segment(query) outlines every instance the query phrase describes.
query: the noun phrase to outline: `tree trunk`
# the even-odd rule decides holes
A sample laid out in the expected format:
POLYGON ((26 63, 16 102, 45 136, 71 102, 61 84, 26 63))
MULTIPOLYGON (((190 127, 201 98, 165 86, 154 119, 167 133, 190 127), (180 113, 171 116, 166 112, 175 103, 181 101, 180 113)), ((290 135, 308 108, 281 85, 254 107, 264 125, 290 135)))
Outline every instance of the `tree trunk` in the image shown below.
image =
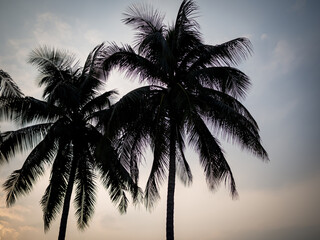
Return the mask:
POLYGON ((69 211, 70 205, 70 201, 72 193, 75 177, 77 166, 77 161, 75 157, 73 157, 73 159, 70 174, 67 187, 66 194, 64 199, 63 210, 61 218, 60 225, 58 240, 64 240, 66 235, 67 222, 68 218, 69 211))
POLYGON ((176 165, 176 127, 174 123, 173 124, 174 120, 170 120, 170 147, 169 168, 168 184, 167 195, 167 210, 166 231, 166 239, 169 240, 174 240, 174 197, 175 187, 176 165))

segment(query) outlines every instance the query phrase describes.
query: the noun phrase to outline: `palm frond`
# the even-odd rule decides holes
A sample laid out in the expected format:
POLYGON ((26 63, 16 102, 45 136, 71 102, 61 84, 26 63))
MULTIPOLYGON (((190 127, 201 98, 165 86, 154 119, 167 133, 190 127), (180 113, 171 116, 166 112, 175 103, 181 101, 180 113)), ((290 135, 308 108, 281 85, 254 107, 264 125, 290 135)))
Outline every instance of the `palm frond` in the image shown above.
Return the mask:
POLYGON ((118 209, 120 213, 125 213, 127 209, 128 204, 128 200, 126 196, 125 191, 129 190, 131 192, 134 202, 139 202, 141 197, 141 192, 136 183, 131 179, 130 175, 117 159, 117 155, 115 151, 108 140, 105 137, 100 143, 97 149, 95 154, 97 163, 96 168, 100 171, 102 183, 107 190, 109 190, 109 194, 112 202, 118 205, 118 209))
POLYGON ((168 36, 168 40, 172 45, 173 52, 181 58, 191 50, 200 44, 201 44, 201 35, 199 31, 199 25, 195 18, 198 8, 194 1, 190 0, 184 0, 181 4, 176 19, 174 27, 170 28, 168 36))
POLYGON ((79 106, 79 102, 80 96, 79 89, 74 86, 75 85, 67 82, 58 82, 50 92, 49 94, 45 96, 45 98, 48 102, 51 105, 55 105, 63 108, 70 109, 75 109, 79 106), (68 96, 68 98, 65 97, 68 96))
POLYGON ((202 86, 221 91, 222 92, 228 94, 237 99, 240 98, 245 98, 247 91, 251 84, 249 77, 239 70, 235 68, 229 67, 209 67, 207 68, 203 68, 196 71, 190 72, 188 79, 191 83, 193 82, 200 83, 202 86))
POLYGON ((154 92, 150 86, 146 86, 144 87, 140 87, 131 91, 125 95, 118 101, 113 105, 111 107, 109 113, 99 119, 99 125, 103 125, 105 129, 107 136, 114 136, 118 131, 124 127, 129 123, 133 123, 137 119, 141 117, 141 113, 143 113, 145 104, 149 96, 154 92))
POLYGON ((196 104, 201 108, 207 108, 203 105, 206 105, 207 101, 203 99, 203 97, 205 98, 210 97, 208 98, 214 99, 218 102, 219 102, 220 106, 227 111, 234 111, 236 112, 245 118, 246 118, 246 120, 250 122, 256 130, 259 130, 259 127, 257 123, 251 114, 248 110, 240 101, 233 97, 223 92, 208 88, 202 88, 201 86, 201 94, 199 94, 199 100, 196 104), (201 104, 201 103, 201 102, 205 104, 201 104), (204 100, 205 102, 202 101, 204 100))
POLYGON ((51 81, 60 80, 66 80, 64 77, 64 72, 70 70, 70 67, 74 64, 75 60, 75 56, 66 51, 57 49, 51 48, 47 46, 42 46, 32 51, 29 56, 28 62, 36 66, 41 73, 45 76, 53 76, 57 77, 48 79, 42 78, 43 79, 39 82, 40 86, 44 84, 51 84, 51 81))
POLYGON ((133 26, 136 31, 137 29, 136 40, 136 44, 137 46, 145 40, 145 37, 155 32, 160 32, 162 31, 164 26, 163 23, 164 15, 159 12, 160 11, 155 10, 150 6, 146 4, 135 4, 128 8, 126 12, 124 14, 125 18, 122 21, 126 24, 133 26))
POLYGON ((70 165, 71 161, 70 157, 71 155, 71 149, 70 144, 63 141, 59 141, 59 146, 57 154, 53 163, 48 187, 47 187, 43 196, 40 202, 42 207, 44 224, 44 230, 48 231, 52 222, 60 211, 62 207, 67 186, 67 181, 69 178, 69 174, 71 167, 70 165))
POLYGON ((81 76, 79 77, 80 85, 79 87, 81 91, 81 104, 84 104, 88 102, 93 97, 96 95, 100 88, 104 83, 100 78, 103 73, 103 59, 102 61, 103 52, 105 49, 105 44, 103 43, 94 48, 90 53, 88 56, 83 69, 82 72, 81 76))
POLYGON ((114 90, 110 91, 108 91, 94 98, 88 102, 86 104, 81 110, 81 112, 90 116, 91 116, 91 114, 97 111, 102 110, 106 108, 110 108, 111 107, 111 103, 110 98, 118 94, 118 92, 114 90))
POLYGON ((36 99, 32 97, 23 97, 19 98, 0 98, 0 119, 9 120, 14 121, 21 125, 28 124, 35 122, 44 122, 53 121, 57 120, 60 116, 64 116, 65 112, 62 109, 52 105, 50 105, 46 102, 36 99))
POLYGON ((210 46, 212 45, 206 45, 206 48, 201 56, 198 61, 193 64, 189 69, 194 69, 204 64, 207 65, 219 66, 223 66, 238 65, 242 60, 246 60, 253 52, 253 48, 251 43, 249 39, 245 38, 237 38, 219 45, 210 46))
POLYGON ((23 97, 23 94, 18 86, 13 80, 9 74, 4 71, 0 69, 0 96, 5 97, 23 97))
POLYGON ((210 107, 209 109, 207 108, 203 113, 206 117, 208 121, 212 123, 216 128, 217 132, 221 133, 223 137, 236 141, 244 148, 263 159, 268 160, 268 155, 266 151, 263 147, 260 139, 259 130, 254 122, 247 116, 243 115, 229 105, 225 104, 222 102, 207 96, 202 96, 203 100, 205 100, 210 107))
POLYGON ((223 179, 226 181, 229 180, 231 196, 235 197, 237 196, 236 185, 230 168, 224 156, 223 152, 217 139, 214 138, 204 122, 203 121, 200 116, 195 113, 189 119, 187 130, 189 137, 189 141, 195 148, 199 152, 200 158, 200 162, 204 169, 208 186, 209 186, 210 190, 214 190, 223 179))
POLYGON ((146 186, 145 191, 145 205, 147 209, 151 209, 156 201, 160 198, 159 192, 159 188, 162 183, 167 175, 167 171, 169 164, 169 141, 168 124, 163 120, 154 125, 155 127, 154 132, 151 137, 152 141, 152 149, 154 154, 153 161, 151 169, 146 186))
POLYGON ((90 218, 91 218, 94 212, 94 207, 96 195, 95 192, 96 187, 95 180, 96 177, 94 173, 94 161, 91 155, 89 150, 84 146, 82 151, 79 162, 78 169, 76 176, 76 195, 74 200, 76 207, 76 212, 75 214, 77 218, 77 223, 79 228, 82 229, 86 228, 88 226, 90 218))
POLYGON ((184 151, 185 145, 183 140, 184 138, 183 134, 180 132, 177 137, 177 149, 180 151, 177 151, 177 173, 180 178, 183 184, 188 186, 192 184, 193 178, 191 170, 185 156, 184 151))
POLYGON ((0 153, 1 151, 0 163, 6 161, 8 162, 10 157, 14 156, 18 152, 23 152, 30 149, 34 148, 44 137, 48 131, 52 124, 48 123, 49 124, 39 124, 19 129, 15 131, 8 131, 0 133, 2 141, 0 144, 0 153))
MULTIPOLYGON (((70 87, 71 82, 75 82, 75 80, 79 78, 80 74, 78 70, 77 63, 74 63, 75 59, 74 55, 67 52, 63 50, 59 50, 45 46, 44 47, 40 47, 32 51, 29 57, 29 61, 28 62, 36 66, 41 74, 40 77, 39 86, 45 85, 43 94, 44 99, 48 99, 54 91, 57 98, 57 93, 61 92, 62 90, 60 86, 62 85, 70 90, 71 86, 70 87), (59 90, 58 92, 57 87, 59 90)), ((50 101, 54 103, 53 99, 56 100, 56 98, 51 97, 50 101)), ((60 100, 63 98, 59 98, 58 101, 60 100)))
POLYGON ((5 190, 7 194, 6 200, 7 206, 13 205, 18 197, 22 195, 26 194, 32 190, 33 184, 39 177, 43 175, 45 168, 45 164, 51 162, 54 156, 56 151, 56 147, 55 140, 47 136, 34 148, 28 156, 23 165, 21 169, 14 171, 3 185, 5 190))
POLYGON ((146 82, 152 85, 159 83, 159 79, 164 82, 168 83, 167 76, 159 67, 146 58, 138 54, 129 46, 120 47, 114 44, 107 48, 106 55, 106 59, 104 63, 104 68, 107 74, 114 68, 117 67, 121 71, 125 71, 127 78, 138 77, 141 82, 146 82))

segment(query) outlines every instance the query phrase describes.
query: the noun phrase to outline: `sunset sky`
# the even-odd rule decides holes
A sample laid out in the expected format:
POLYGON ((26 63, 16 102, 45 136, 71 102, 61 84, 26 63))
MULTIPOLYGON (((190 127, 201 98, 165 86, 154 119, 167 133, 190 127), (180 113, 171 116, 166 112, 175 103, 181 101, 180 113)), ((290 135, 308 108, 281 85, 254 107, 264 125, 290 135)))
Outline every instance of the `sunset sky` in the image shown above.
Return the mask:
MULTIPOLYGON (((258 122, 261 130, 262 141, 269 154, 270 162, 266 163, 236 146, 221 140, 237 183, 239 198, 234 201, 223 183, 216 192, 210 192, 206 184, 204 175, 199 163, 198 155, 189 147, 186 152, 194 177, 194 183, 187 188, 177 179, 175 206, 175 236, 177 240, 285 240, 318 239, 320 235, 320 131, 319 127, 320 111, 319 103, 320 79, 320 2, 308 0, 265 1, 261 0, 196 0, 199 7, 198 20, 205 43, 214 45, 239 37, 247 37, 252 41, 254 52, 251 58, 237 66, 251 78, 252 86, 244 103, 258 122)), ((31 49, 44 45, 68 50, 76 54, 82 63, 93 48, 102 42, 133 43, 134 31, 121 22, 123 12, 133 3, 148 2, 165 14, 165 23, 169 25, 174 22, 181 0, 151 0, 147 1, 133 0, 66 1, 58 0, 0 0, 0 68, 9 73, 26 95, 41 98, 41 90, 37 85, 37 70, 26 62, 31 49)), ((67 239, 100 240, 104 239, 117 240, 165 240, 166 182, 162 187, 162 198, 150 213, 143 206, 137 207, 130 205, 127 214, 121 215, 110 201, 107 191, 100 187, 95 213, 88 229, 80 232, 77 228, 72 205, 67 230, 67 239)), ((6 208, 4 189, 0 188, 0 240, 57 239, 60 214, 48 232, 44 234, 41 208, 39 202, 48 182, 48 174, 39 180, 29 195, 20 197, 14 207, 6 208)), ((117 89, 122 95, 137 86, 136 82, 128 81, 124 75, 114 71, 106 84, 106 90, 117 89)), ((13 170, 20 168, 27 154, 16 155, 11 162, 0 166, 0 182, 1 186, 13 170)), ((144 189, 152 158, 148 151, 145 156, 145 162, 141 169, 141 187, 144 189)), ((16 127, 6 122, 0 122, 3 131, 16 127)))

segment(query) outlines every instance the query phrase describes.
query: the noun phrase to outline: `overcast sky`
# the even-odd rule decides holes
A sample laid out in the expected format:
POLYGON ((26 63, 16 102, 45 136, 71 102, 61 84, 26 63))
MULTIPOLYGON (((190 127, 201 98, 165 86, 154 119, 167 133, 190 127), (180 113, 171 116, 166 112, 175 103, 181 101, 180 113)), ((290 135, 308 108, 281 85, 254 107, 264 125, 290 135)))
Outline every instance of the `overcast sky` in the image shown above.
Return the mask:
MULTIPOLYGON (((223 183, 214 194, 207 189, 202 170, 199 165, 198 156, 189 148, 186 153, 194 175, 194 181, 192 187, 185 187, 177 181, 175 208, 175 239, 192 240, 196 239, 213 240, 288 240, 317 239, 320 235, 320 147, 319 113, 320 39, 320 5, 318 1, 303 0, 273 1, 236 0, 230 1, 198 0, 199 12, 198 20, 204 40, 207 44, 219 44, 237 37, 246 36, 252 41, 255 53, 238 67, 252 78, 253 84, 244 103, 260 125, 262 141, 270 156, 270 163, 265 163, 239 148, 223 141, 225 151, 236 180, 240 197, 233 201, 223 183)), ((31 50, 44 44, 68 50, 76 54, 83 63, 89 51, 102 42, 132 43, 134 32, 121 22, 122 14, 129 5, 140 1, 122 0, 113 1, 109 0, 99 1, 0 0, 0 68, 9 73, 26 95, 41 98, 41 91, 36 84, 37 74, 36 69, 25 62, 31 50)), ((107 192, 100 188, 95 213, 89 228, 82 232, 77 230, 72 207, 67 230, 67 239, 158 240, 165 239, 165 227, 166 183, 162 188, 162 198, 152 212, 130 206, 127 215, 120 215, 109 199, 107 192)), ((13 207, 6 209, 4 191, 0 189, 0 239, 10 240, 17 239, 57 239, 60 216, 58 216, 49 232, 44 234, 41 209, 39 202, 48 182, 48 175, 38 181, 33 190, 28 196, 21 197, 13 207)), ((151 4, 166 15, 165 24, 171 24, 174 20, 180 4, 181 0, 149 0, 151 4)), ((118 89, 122 95, 138 84, 125 79, 123 75, 114 72, 109 79, 105 89, 118 89)), ((21 154, 12 159, 10 163, 0 166, 0 183, 2 184, 12 171, 22 166, 25 155, 21 154)), ((151 157, 148 153, 142 170, 141 187, 145 187, 145 180, 149 171, 151 157)), ((1 122, 1 131, 11 128, 10 124, 1 122)))

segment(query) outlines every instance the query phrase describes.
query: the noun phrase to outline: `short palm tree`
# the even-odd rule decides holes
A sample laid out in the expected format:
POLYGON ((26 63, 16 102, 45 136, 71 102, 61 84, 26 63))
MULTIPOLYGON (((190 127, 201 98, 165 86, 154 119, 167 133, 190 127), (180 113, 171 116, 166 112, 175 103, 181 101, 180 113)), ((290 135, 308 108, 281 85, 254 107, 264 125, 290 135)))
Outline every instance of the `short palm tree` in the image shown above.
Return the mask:
POLYGON ((58 239, 65 239, 68 215, 73 186, 75 185, 75 202, 77 222, 80 229, 86 228, 93 214, 96 194, 96 181, 99 174, 104 187, 110 191, 111 200, 118 204, 119 212, 125 212, 129 201, 126 196, 126 189, 131 191, 135 200, 139 190, 131 179, 129 173, 125 170, 117 159, 117 155, 110 142, 107 138, 102 138, 102 133, 96 124, 100 112, 108 111, 110 107, 110 99, 116 91, 110 91, 99 94, 103 82, 99 79, 101 71, 98 63, 98 55, 104 45, 100 45, 90 53, 83 68, 78 67, 74 57, 67 52, 44 47, 33 50, 28 61, 37 67, 41 74, 39 84, 44 87, 43 100, 39 100, 32 97, 6 95, 2 99, 0 107, 1 113, 0 117, 15 121, 21 125, 21 129, 1 133, 0 162, 8 161, 18 152, 22 152, 28 149, 32 149, 21 168, 13 172, 4 184, 4 188, 7 194, 6 201, 8 206, 14 205, 18 197, 31 191, 34 183, 45 171, 48 165, 52 166, 49 184, 41 200, 45 231, 49 229, 51 223, 62 209, 59 235, 58 239), (101 153, 98 158, 95 152, 99 146, 101 153))
POLYGON ((193 0, 183 0, 175 22, 172 26, 166 27, 163 23, 163 16, 157 11, 143 5, 133 5, 125 14, 124 23, 133 26, 137 32, 135 46, 124 45, 118 47, 115 43, 105 51, 104 69, 108 72, 116 67, 126 72, 129 77, 138 77, 142 83, 149 85, 141 95, 140 104, 132 104, 132 122, 125 125, 121 134, 122 153, 132 169, 131 173, 137 180, 139 160, 144 148, 150 143, 154 154, 152 167, 145 191, 145 202, 147 207, 151 207, 159 197, 159 187, 168 174, 167 203, 167 219, 166 232, 167 240, 174 240, 174 197, 176 172, 186 184, 192 183, 192 175, 184 153, 186 139, 200 155, 200 163, 203 168, 209 188, 214 189, 222 180, 229 181, 232 197, 237 195, 236 185, 232 173, 216 135, 220 135, 239 144, 243 148, 264 159, 268 159, 267 153, 261 144, 258 126, 253 117, 240 101, 244 98, 250 84, 249 78, 242 72, 234 66, 250 55, 252 50, 250 41, 245 38, 238 38, 219 45, 205 45, 198 29, 198 24, 194 18, 197 8, 193 0))

